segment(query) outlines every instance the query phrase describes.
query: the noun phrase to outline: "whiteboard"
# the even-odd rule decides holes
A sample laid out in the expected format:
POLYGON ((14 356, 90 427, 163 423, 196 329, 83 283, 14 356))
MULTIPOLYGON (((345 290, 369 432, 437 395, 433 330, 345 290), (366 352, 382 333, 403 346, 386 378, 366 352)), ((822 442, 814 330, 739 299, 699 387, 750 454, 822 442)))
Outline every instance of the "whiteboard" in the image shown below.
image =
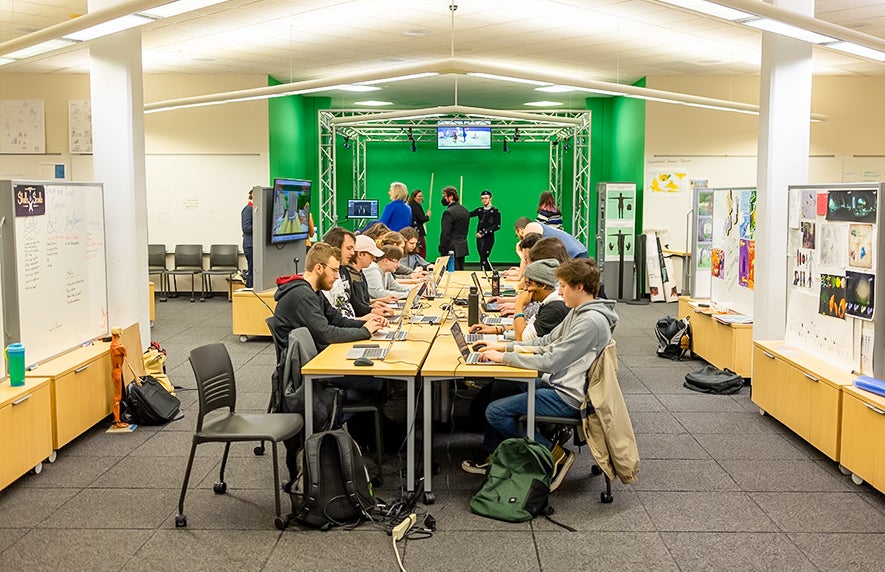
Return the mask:
POLYGON ((42 182, 4 181, 2 188, 5 220, 13 226, 11 236, 4 231, 3 264, 5 324, 8 342, 19 341, 25 345, 27 364, 33 364, 68 350, 84 342, 108 334, 104 212, 102 186, 96 183, 85 184, 42 182), (44 212, 40 212, 40 193, 42 189, 44 212))
POLYGON ((146 185, 149 244, 165 244, 167 251, 173 251, 176 244, 202 244, 206 252, 211 244, 242 244, 242 236, 240 214, 248 199, 248 192, 256 185, 265 185, 269 179, 269 164, 267 154, 244 154, 240 155, 146 155, 146 185))

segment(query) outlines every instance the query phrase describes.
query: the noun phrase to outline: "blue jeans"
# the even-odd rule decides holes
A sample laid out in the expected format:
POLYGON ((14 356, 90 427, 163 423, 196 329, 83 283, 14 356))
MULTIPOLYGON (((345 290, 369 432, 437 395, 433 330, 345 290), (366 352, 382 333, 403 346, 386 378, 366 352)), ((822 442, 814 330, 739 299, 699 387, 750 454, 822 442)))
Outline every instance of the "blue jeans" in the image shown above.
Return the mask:
MULTIPOLYGON (((494 401, 486 408, 486 417, 488 425, 484 435, 483 448, 490 454, 503 439, 522 436, 518 428, 518 418, 527 414, 528 404, 528 384, 523 387, 522 393, 494 401)), ((539 378, 535 383, 535 412, 537 416, 577 417, 579 411, 565 402, 554 388, 544 385, 539 378)), ((552 448, 552 442, 537 431, 536 425, 535 440, 548 448, 552 448)))

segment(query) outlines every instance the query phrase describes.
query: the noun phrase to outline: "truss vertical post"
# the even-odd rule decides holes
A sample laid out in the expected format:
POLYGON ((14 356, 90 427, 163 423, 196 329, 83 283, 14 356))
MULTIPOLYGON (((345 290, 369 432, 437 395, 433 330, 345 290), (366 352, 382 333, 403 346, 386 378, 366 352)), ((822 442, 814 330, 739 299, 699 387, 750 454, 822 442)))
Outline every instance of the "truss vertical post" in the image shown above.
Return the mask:
POLYGON ((552 192, 557 199, 561 190, 562 174, 562 151, 556 139, 549 142, 549 159, 548 182, 548 190, 552 192))
POLYGON ((572 225, 573 236, 590 249, 591 239, 595 239, 592 227, 590 198, 590 124, 591 118, 589 112, 582 114, 583 124, 573 130, 572 138, 573 158, 573 202, 572 225))
POLYGON ((324 236, 326 232, 336 224, 337 218, 336 184, 335 167, 336 152, 335 137, 335 128, 330 121, 335 115, 327 111, 319 110, 319 191, 318 195, 319 203, 319 218, 317 232, 318 237, 324 236))
POLYGON ((352 143, 353 155, 352 196, 357 199, 364 199, 366 195, 366 139, 358 135, 352 143))

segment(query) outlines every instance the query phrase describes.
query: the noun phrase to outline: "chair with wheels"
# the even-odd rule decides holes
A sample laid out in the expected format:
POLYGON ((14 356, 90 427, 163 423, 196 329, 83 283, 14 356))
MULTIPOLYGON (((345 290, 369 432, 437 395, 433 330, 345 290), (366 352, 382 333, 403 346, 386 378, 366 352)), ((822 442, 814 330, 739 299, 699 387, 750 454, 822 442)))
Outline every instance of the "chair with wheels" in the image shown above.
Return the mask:
MULTIPOLYGON (((342 415, 346 416, 358 413, 371 413, 374 419, 376 456, 378 465, 378 476, 372 481, 375 486, 382 484, 381 474, 383 457, 382 412, 382 404, 368 398, 359 391, 351 390, 344 390, 343 401, 340 411, 342 415)), ((275 316, 269 316, 265 320, 270 331, 274 346, 277 364, 280 364, 282 345, 275 334, 275 316)), ((276 405, 275 401, 282 392, 282 388, 275 388, 271 393, 270 401, 268 405, 268 412, 274 411, 276 405)), ((263 441, 253 449, 254 455, 263 455, 265 450, 263 441)), ((316 349, 311 340, 307 351, 312 355, 316 355, 316 349)), ((306 328, 298 328, 308 333, 301 337, 306 340, 311 338, 306 328)))
POLYGON ((302 430, 304 421, 301 414, 236 413, 236 388, 233 367, 226 346, 220 342, 196 348, 190 352, 189 360, 195 374, 199 399, 199 412, 175 520, 176 527, 187 527, 187 519, 183 508, 197 445, 209 442, 221 442, 225 444, 220 470, 219 481, 215 483, 213 489, 216 494, 225 494, 227 487, 224 474, 232 442, 269 441, 272 445, 276 518, 273 525, 281 531, 289 522, 281 513, 279 470, 277 443, 292 438, 302 430), (207 419, 210 413, 225 409, 207 419))
POLYGON ((238 247, 234 244, 214 244, 210 246, 209 263, 209 268, 202 271, 202 288, 201 303, 207 298, 213 296, 211 281, 212 276, 227 276, 229 296, 228 300, 232 302, 233 276, 239 272, 238 261, 238 247))
MULTIPOLYGON (((183 245, 176 245, 174 256, 174 268, 166 271, 168 287, 168 277, 172 277, 174 288, 174 294, 168 294, 169 297, 177 297, 178 293, 176 277, 179 275, 191 277, 191 293, 190 302, 195 302, 195 279, 197 275, 201 275, 203 271, 202 260, 202 245, 196 244, 187 244, 183 245)), ((203 295, 201 282, 201 297, 203 295)))
POLYGON ((159 284, 158 288, 160 296, 159 300, 163 302, 167 301, 168 282, 165 245, 161 244, 148 244, 148 276, 157 275, 159 278, 159 284))

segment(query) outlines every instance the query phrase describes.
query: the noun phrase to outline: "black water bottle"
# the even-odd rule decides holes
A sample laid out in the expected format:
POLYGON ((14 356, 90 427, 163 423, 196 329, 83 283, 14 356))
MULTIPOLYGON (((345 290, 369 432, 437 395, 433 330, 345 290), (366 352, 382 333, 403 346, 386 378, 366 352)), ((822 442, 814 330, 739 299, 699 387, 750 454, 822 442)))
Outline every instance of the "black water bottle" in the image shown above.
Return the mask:
POLYGON ((491 292, 492 296, 500 296, 500 276, 498 271, 494 270, 492 273, 491 282, 491 292))
POLYGON ((468 327, 478 323, 479 323, 479 295, 476 286, 471 286, 468 295, 468 327))

